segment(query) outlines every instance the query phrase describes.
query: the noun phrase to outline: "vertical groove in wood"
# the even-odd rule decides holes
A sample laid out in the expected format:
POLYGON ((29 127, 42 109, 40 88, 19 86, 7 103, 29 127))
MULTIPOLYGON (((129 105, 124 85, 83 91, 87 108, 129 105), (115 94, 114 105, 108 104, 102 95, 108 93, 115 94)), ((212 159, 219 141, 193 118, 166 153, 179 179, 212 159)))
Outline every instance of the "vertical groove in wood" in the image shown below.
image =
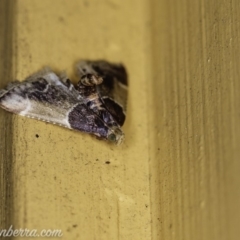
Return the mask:
MULTIPOLYGON (((12 148, 12 133, 13 129, 12 124, 12 114, 6 114, 4 110, 0 109, 0 131, 1 135, 0 140, 0 199, 0 229, 5 229, 9 227, 12 223, 13 214, 12 209, 13 202, 12 193, 13 190, 12 185, 12 163, 13 159, 12 148)), ((1 0, 0 3, 0 63, 0 88, 4 88, 7 83, 13 79, 12 63, 13 39, 15 12, 14 1, 10 0, 1 0)))
POLYGON ((239 159, 240 153, 238 146, 240 139, 240 132, 239 121, 240 117, 239 102, 240 83, 239 62, 239 12, 240 6, 239 1, 197 1, 193 2, 189 0, 175 1, 158 1, 152 0, 152 7, 153 24, 152 29, 153 78, 150 98, 154 109, 151 119, 151 123, 154 129, 151 134, 152 149, 151 153, 152 207, 153 237, 165 239, 212 239, 238 239, 239 220, 240 214, 239 191, 240 181, 239 175, 240 167, 239 159))

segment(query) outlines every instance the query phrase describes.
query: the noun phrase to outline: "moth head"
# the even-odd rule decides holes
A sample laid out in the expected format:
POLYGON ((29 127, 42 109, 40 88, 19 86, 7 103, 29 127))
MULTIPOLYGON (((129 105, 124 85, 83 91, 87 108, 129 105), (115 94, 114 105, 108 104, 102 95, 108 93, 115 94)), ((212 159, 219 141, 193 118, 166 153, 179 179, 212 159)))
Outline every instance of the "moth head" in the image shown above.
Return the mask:
POLYGON ((103 78, 100 76, 92 74, 85 74, 87 75, 83 75, 80 80, 78 84, 78 85, 81 84, 87 87, 90 87, 101 84, 103 82, 103 78))

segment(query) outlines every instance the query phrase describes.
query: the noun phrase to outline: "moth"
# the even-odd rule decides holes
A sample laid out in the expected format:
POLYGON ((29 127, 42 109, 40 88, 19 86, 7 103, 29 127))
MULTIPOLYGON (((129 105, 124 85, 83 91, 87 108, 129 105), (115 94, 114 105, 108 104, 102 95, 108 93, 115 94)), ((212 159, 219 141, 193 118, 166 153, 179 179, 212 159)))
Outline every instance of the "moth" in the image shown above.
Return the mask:
POLYGON ((22 82, 18 81, 9 83, 6 89, 0 90, 0 106, 7 111, 24 116, 44 121, 62 126, 68 128, 92 134, 96 136, 100 139, 104 139, 120 145, 124 138, 124 134, 121 128, 125 120, 125 116, 127 96, 127 73, 125 67, 120 64, 115 64, 102 60, 95 61, 81 60, 76 65, 76 71, 80 81, 74 86, 67 76, 59 76, 49 68, 45 68, 30 76, 22 82))

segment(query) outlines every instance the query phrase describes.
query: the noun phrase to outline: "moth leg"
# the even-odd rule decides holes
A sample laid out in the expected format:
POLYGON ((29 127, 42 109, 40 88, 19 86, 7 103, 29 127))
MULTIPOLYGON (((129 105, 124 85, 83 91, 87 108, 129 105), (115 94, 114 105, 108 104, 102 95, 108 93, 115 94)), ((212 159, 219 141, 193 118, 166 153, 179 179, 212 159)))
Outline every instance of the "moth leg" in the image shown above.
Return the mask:
POLYGON ((83 84, 85 86, 93 86, 101 84, 103 82, 103 78, 100 76, 93 74, 87 73, 89 74, 86 74, 80 77, 82 78, 80 80, 81 84, 83 84))
POLYGON ((75 88, 71 81, 69 80, 71 79, 66 79, 64 82, 67 88, 71 91, 75 88))
POLYGON ((71 81, 68 77, 66 73, 64 72, 62 72, 59 77, 59 80, 71 93, 72 94, 78 99, 81 99, 82 98, 80 94, 79 96, 79 92, 76 89, 72 82, 71 81))

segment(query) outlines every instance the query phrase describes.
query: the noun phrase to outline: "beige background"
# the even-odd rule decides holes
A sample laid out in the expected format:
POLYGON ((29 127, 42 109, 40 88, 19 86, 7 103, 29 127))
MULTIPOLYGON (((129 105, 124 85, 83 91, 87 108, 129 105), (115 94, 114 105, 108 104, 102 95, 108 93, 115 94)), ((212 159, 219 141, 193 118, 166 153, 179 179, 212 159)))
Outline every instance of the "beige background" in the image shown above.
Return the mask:
POLYGON ((140 239, 239 240, 240 218, 240 152, 239 148, 240 136, 240 109, 239 38, 240 8, 238 0, 226 1, 157 0, 147 1, 132 0, 128 1, 113 0, 97 1, 78 0, 74 1, 54 0, 18 0, 16 1, 2 1, 2 30, 1 51, 6 56, 6 60, 1 59, 1 88, 15 78, 21 79, 49 64, 56 71, 66 70, 68 74, 75 82, 73 64, 80 58, 97 59, 101 58, 126 64, 129 75, 129 95, 127 119, 124 129, 127 138, 122 146, 116 147, 95 139, 86 134, 79 133, 41 122, 12 115, 0 110, 1 127, 1 196, 2 200, 1 213, 1 222, 4 229, 13 224, 14 228, 45 229, 62 229, 64 235, 62 239, 125 239, 140 239))

